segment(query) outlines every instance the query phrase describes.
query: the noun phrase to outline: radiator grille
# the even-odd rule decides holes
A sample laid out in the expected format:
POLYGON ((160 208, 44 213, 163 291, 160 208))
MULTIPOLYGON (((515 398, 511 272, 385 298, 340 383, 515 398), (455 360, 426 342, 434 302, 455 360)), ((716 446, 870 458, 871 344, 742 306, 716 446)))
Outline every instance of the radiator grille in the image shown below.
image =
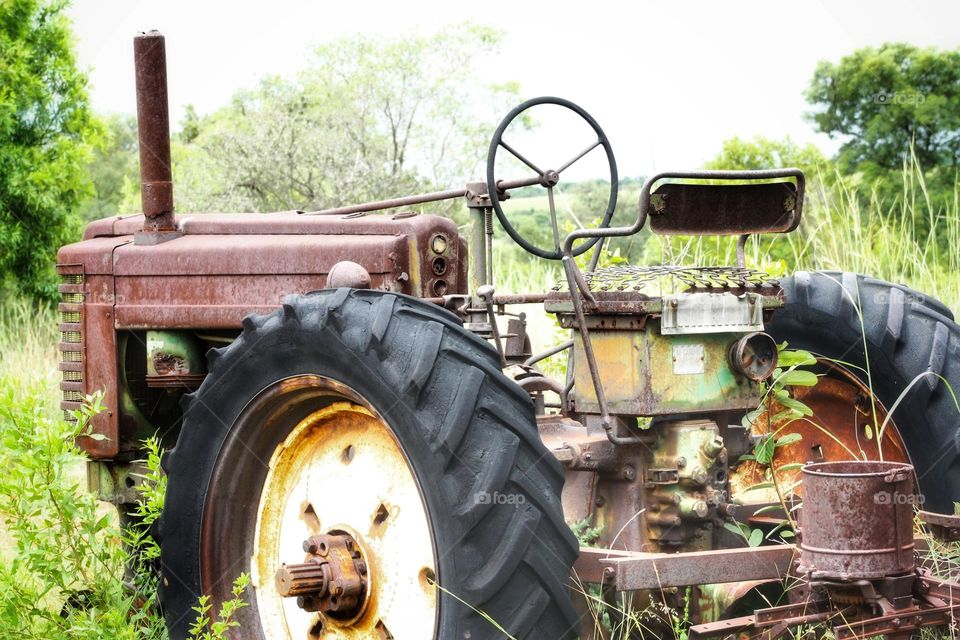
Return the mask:
POLYGON ((64 419, 68 421, 76 421, 73 412, 81 407, 84 398, 83 387, 83 350, 82 319, 84 296, 83 290, 84 278, 82 274, 60 274, 60 286, 61 302, 59 306, 60 352, 60 368, 62 376, 60 385, 62 393, 61 407, 64 413, 64 419))

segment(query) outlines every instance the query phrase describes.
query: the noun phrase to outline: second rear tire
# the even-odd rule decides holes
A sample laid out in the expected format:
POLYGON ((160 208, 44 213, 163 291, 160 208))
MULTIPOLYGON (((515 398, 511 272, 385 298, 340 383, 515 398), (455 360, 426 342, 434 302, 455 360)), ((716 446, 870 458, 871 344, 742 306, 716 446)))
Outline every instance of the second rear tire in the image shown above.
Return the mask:
POLYGON ((786 341, 790 348, 803 349, 836 361, 873 390, 874 397, 889 411, 916 471, 926 510, 952 514, 955 503, 960 502, 960 413, 956 404, 960 393, 960 329, 948 308, 940 302, 906 287, 852 273, 828 272, 800 272, 783 280, 782 284, 787 300, 786 308, 775 312, 766 330, 779 342, 786 341))

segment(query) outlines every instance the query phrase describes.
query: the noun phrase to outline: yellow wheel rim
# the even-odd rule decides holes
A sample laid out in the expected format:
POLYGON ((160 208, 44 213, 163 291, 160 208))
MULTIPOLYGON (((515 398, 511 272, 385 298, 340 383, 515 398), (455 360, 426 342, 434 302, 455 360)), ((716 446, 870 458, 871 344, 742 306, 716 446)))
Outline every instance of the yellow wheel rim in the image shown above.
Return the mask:
POLYGON ((331 404, 303 419, 273 453, 259 503, 251 571, 252 584, 256 590, 258 613, 265 638, 272 640, 300 639, 413 638, 417 640, 434 637, 438 598, 433 584, 436 568, 429 520, 415 476, 392 431, 383 420, 364 407, 345 401, 331 404), (293 598, 280 597, 273 580, 282 563, 300 563, 306 559, 301 545, 306 538, 333 531, 346 532, 356 540, 368 565, 368 591, 361 608, 351 620, 337 620, 322 613, 304 612, 293 598))

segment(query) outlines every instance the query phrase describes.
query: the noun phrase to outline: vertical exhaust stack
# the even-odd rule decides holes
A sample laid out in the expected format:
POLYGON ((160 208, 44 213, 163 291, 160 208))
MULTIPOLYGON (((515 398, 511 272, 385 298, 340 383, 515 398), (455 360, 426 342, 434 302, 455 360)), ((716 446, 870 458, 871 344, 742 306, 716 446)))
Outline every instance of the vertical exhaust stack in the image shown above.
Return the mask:
POLYGON ((141 193, 144 222, 142 229, 134 236, 137 244, 156 244, 178 237, 174 216, 170 145, 165 44, 164 36, 155 30, 138 34, 134 39, 134 47, 141 182, 141 193))

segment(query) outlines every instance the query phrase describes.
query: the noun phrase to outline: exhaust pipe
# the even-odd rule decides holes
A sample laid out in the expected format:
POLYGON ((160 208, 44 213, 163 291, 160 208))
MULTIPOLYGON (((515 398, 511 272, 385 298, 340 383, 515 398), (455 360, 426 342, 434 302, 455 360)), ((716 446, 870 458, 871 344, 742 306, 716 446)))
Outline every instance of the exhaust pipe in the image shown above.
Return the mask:
POLYGON ((139 33, 134 39, 134 50, 136 77, 137 107, 141 184, 141 194, 144 222, 142 229, 135 236, 136 244, 156 244, 178 237, 174 216, 170 145, 165 46, 164 36, 155 30, 139 33))

